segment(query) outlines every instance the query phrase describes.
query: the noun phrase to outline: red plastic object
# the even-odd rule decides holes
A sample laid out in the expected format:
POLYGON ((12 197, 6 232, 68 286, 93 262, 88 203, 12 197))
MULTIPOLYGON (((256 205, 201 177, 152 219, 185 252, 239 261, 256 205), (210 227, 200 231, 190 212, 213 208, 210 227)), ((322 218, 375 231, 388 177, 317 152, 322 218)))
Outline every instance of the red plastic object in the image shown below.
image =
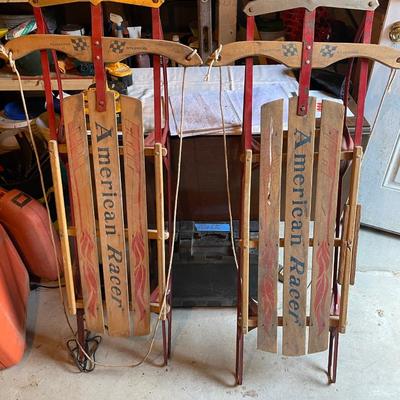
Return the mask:
POLYGON ((29 277, 24 265, 10 238, 4 228, 0 224, 0 331, 0 370, 15 365, 22 359, 25 348, 25 331, 27 304, 29 293, 29 277))
POLYGON ((50 280, 57 280, 57 262, 62 269, 60 244, 58 236, 52 227, 53 232, 50 231, 49 226, 47 213, 44 207, 36 200, 19 190, 14 189, 8 192, 0 187, 0 222, 8 232, 29 271, 36 276, 50 280), (54 235, 57 252, 57 257, 55 256, 51 238, 52 232, 54 235))

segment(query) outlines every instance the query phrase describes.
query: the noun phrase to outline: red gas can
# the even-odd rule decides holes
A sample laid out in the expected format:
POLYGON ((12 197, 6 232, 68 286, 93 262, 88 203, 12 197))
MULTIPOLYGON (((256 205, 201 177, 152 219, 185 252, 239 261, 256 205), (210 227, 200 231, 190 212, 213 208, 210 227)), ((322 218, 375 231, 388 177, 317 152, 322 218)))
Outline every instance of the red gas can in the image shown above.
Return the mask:
POLYGON ((57 280, 57 263, 61 269, 60 243, 58 236, 53 227, 49 227, 48 215, 45 208, 36 200, 19 190, 14 189, 8 192, 0 187, 0 222, 12 239, 24 263, 31 273, 41 278, 52 280, 57 280), (57 255, 54 254, 54 250, 51 239, 52 234, 54 235, 57 253, 57 255))
POLYGON ((22 359, 25 347, 25 331, 27 304, 29 292, 29 277, 25 267, 19 255, 4 228, 0 224, 0 331, 0 370, 16 364, 22 359))

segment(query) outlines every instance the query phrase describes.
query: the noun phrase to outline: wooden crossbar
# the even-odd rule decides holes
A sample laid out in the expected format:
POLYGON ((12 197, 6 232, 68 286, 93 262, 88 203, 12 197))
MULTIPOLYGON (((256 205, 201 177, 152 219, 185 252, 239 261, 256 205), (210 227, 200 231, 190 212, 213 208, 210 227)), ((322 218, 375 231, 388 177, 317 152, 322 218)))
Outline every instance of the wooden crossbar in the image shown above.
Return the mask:
MULTIPOLYGON (((343 236, 338 239, 335 235, 340 162, 343 157, 341 150, 344 115, 344 105, 335 102, 323 101, 319 140, 315 142, 315 119, 316 99, 311 97, 309 101, 309 113, 305 117, 297 115, 297 96, 289 99, 289 126, 287 138, 287 153, 284 158, 283 99, 263 105, 261 112, 261 145, 259 159, 260 169, 259 218, 259 239, 247 239, 246 232, 241 232, 240 248, 258 247, 259 254, 258 275, 258 301, 257 314, 242 310, 239 320, 244 332, 257 326, 257 348, 270 352, 278 352, 277 327, 283 326, 282 350, 285 355, 296 356, 323 351, 328 348, 329 332, 332 327, 339 328, 342 333, 345 328, 349 286, 354 280, 354 244, 357 234, 357 224, 360 212, 357 202, 359 172, 362 150, 357 147, 352 153, 352 176, 350 197, 343 236), (340 316, 331 316, 333 253, 334 247, 340 247, 342 260, 342 291, 340 316), (278 316, 278 275, 280 246, 284 251, 283 315, 278 316), (309 311, 307 304, 308 284, 308 254, 312 246, 312 269, 309 311), (281 196, 284 200, 284 238, 280 237, 281 196), (309 232, 311 222, 314 222, 312 239, 309 232), (311 207, 315 208, 315 217, 311 221, 311 207), (286 182, 285 187, 281 189, 283 178, 286 182), (315 198, 311 195, 315 185, 315 198), (286 177, 281 174, 285 169, 286 177)), ((248 295, 247 284, 248 266, 242 258, 242 296, 248 295)), ((247 304, 242 298, 242 308, 247 304)), ((243 186, 243 190, 249 191, 247 186, 243 186)), ((245 219, 242 226, 247 226, 245 219)))
POLYGON ((74 3, 79 2, 85 2, 90 3, 94 5, 98 5, 98 4, 110 1, 117 3, 127 4, 155 8, 159 8, 164 2, 164 0, 28 0, 31 5, 35 7, 42 7, 74 3))
MULTIPOLYGON (((168 58, 183 66, 194 66, 201 65, 202 61, 199 55, 193 52, 193 49, 183 44, 164 40, 103 37, 101 38, 103 61, 109 63, 121 61, 131 56, 141 54, 157 54, 168 58)), ((15 61, 35 51, 49 49, 61 52, 82 62, 93 62, 93 54, 91 44, 91 37, 87 36, 52 35, 44 34, 35 34, 37 35, 24 36, 11 40, 5 45, 6 51, 11 51, 15 61)))
POLYGON ((297 8, 305 8, 310 11, 312 11, 319 7, 331 7, 347 9, 362 10, 371 11, 376 9, 379 5, 378 0, 336 0, 333 2, 330 0, 271 0, 267 1, 263 0, 254 0, 248 1, 244 9, 244 11, 248 16, 254 16, 271 13, 274 13, 297 8))
MULTIPOLYGON (((229 65, 240 59, 251 57, 262 56, 269 58, 290 68, 301 68, 302 42, 263 41, 232 42, 224 46, 219 54, 219 57, 215 61, 215 54, 212 54, 207 62, 208 64, 214 59, 214 66, 220 66, 229 65)), ((312 68, 315 69, 327 67, 339 61, 352 58, 366 58, 383 64, 392 68, 400 68, 400 50, 384 46, 368 44, 336 43, 315 42, 313 47, 312 62, 312 68)))

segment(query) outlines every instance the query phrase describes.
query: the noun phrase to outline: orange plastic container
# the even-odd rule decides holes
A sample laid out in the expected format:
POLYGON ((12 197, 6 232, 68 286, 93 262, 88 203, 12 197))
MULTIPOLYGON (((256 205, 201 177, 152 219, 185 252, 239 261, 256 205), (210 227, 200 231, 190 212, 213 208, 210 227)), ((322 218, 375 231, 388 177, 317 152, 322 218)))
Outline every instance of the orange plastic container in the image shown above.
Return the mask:
POLYGON ((49 227, 48 218, 46 210, 39 202, 19 190, 14 189, 8 192, 0 187, 0 222, 6 230, 13 241, 24 263, 30 272, 39 277, 51 280, 57 280, 57 262, 62 269, 60 244, 58 236, 52 226, 57 250, 57 257, 55 256, 51 238, 51 231, 49 227))
POLYGON ((23 357, 25 346, 25 331, 27 304, 29 293, 29 277, 23 262, 4 228, 0 224, 0 329, 0 370, 17 364, 23 357))

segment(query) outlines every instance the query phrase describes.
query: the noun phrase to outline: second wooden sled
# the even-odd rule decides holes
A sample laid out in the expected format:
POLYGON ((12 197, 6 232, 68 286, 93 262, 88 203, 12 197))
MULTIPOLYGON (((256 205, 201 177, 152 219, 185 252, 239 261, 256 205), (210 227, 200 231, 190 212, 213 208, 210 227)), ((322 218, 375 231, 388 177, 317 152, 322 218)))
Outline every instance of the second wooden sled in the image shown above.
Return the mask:
MULTIPOLYGON (((260 154, 254 155, 250 149, 245 153, 243 182, 244 200, 242 213, 243 227, 241 234, 241 295, 239 307, 238 334, 240 338, 251 330, 257 328, 257 346, 260 350, 276 353, 278 349, 278 327, 283 327, 282 353, 287 356, 297 356, 324 351, 330 348, 329 375, 337 371, 332 371, 332 356, 337 360, 337 340, 339 333, 344 333, 346 329, 349 287, 354 273, 355 244, 358 235, 357 220, 359 209, 357 204, 362 148, 358 147, 351 151, 341 151, 344 106, 335 102, 323 101, 320 129, 316 132, 315 123, 316 98, 309 98, 309 113, 305 116, 297 116, 297 96, 289 99, 289 126, 287 136, 283 131, 283 99, 263 105, 261 115, 261 145, 260 154), (351 185, 341 237, 335 237, 340 160, 350 161, 351 185), (259 224, 259 236, 257 240, 249 240, 251 174, 254 162, 260 163, 259 224), (249 297, 249 252, 250 248, 258 248, 258 301, 249 297), (338 309, 333 308, 333 277, 339 272, 334 269, 334 248, 340 250, 341 291, 338 309), (278 294, 278 276, 281 248, 284 280, 283 293, 278 294), (308 266, 312 264, 312 271, 308 277, 308 266), (308 258, 312 248, 312 257, 308 258)), ((238 359, 237 366, 242 364, 243 360, 238 359)))

